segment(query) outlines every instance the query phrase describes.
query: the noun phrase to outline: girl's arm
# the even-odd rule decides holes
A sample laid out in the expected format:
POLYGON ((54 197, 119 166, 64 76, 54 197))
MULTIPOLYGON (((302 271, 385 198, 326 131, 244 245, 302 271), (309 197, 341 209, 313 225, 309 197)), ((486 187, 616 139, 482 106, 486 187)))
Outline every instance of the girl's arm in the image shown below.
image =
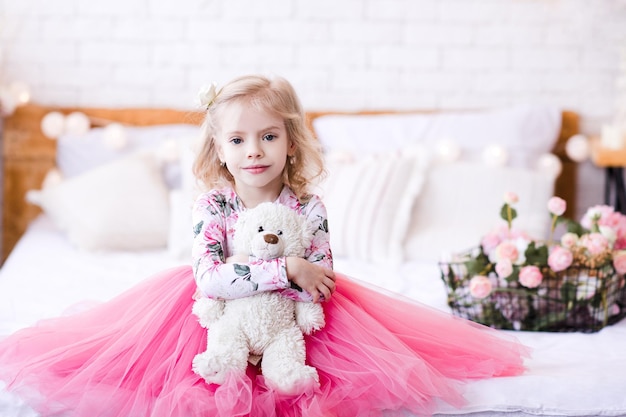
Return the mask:
POLYGON ((311 244, 305 253, 305 259, 297 258, 287 258, 286 265, 289 280, 295 284, 290 288, 282 291, 283 295, 301 301, 317 301, 321 299, 329 299, 335 288, 334 282, 333 261, 329 240, 329 235, 326 209, 322 202, 317 196, 313 196, 310 201, 302 207, 302 212, 306 217, 314 233, 311 244))
POLYGON ((260 292, 278 290, 284 296, 301 301, 316 301, 322 296, 328 299, 334 288, 334 274, 332 270, 332 255, 330 250, 326 210, 319 198, 315 197, 302 207, 302 211, 314 230, 312 242, 305 254, 306 259, 282 257, 266 261, 251 257, 244 263, 238 254, 233 257, 235 261, 225 262, 228 256, 226 240, 233 232, 227 229, 235 222, 232 216, 237 210, 227 197, 210 193, 202 196, 196 201, 193 211, 193 220, 195 237, 193 247, 193 266, 195 278, 200 291, 209 297, 227 299, 246 297, 260 292))
POLYGON ((192 213, 192 217, 195 235, 192 250, 194 276, 199 290, 205 295, 211 298, 231 299, 249 296, 260 292, 284 289, 290 286, 286 271, 285 258, 279 258, 262 262, 255 260, 248 263, 238 262, 226 263, 227 251, 227 236, 233 232, 228 230, 233 221, 233 213, 236 217, 237 209, 231 199, 214 191, 200 196, 195 202, 192 213))

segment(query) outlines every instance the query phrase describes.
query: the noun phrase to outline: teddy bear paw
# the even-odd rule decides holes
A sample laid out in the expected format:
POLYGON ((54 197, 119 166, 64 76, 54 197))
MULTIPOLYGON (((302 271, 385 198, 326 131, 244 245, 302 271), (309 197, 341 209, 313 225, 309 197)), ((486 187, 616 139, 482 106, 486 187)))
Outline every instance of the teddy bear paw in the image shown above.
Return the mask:
POLYGON ((319 330, 325 326, 325 320, 323 308, 320 303, 314 303, 296 302, 296 322, 300 330, 305 334, 311 334, 316 331, 319 330))
POLYGON ((279 392, 286 395, 296 395, 304 392, 310 389, 314 389, 319 387, 319 378, 316 368, 309 366, 303 365, 294 368, 285 373, 281 372, 274 375, 268 376, 264 369, 264 375, 267 379, 267 382, 270 387, 279 392))
POLYGON ((192 368, 193 372, 202 377, 207 383, 220 385, 224 383, 225 379, 226 373, 213 357, 212 357, 205 352, 196 355, 192 362, 192 368))
POLYGON ((203 297, 196 300, 195 301, 192 307, 192 313, 197 316, 200 324, 203 328, 208 328, 222 316, 224 307, 224 301, 211 299, 203 297))

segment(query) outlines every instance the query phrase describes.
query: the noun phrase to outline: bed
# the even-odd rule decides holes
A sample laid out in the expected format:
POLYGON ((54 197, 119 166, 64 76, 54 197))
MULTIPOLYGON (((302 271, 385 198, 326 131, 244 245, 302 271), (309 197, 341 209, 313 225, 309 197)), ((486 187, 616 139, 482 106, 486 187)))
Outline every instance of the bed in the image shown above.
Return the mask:
MULTIPOLYGON (((186 215, 197 187, 188 171, 197 142, 199 116, 195 112, 157 109, 59 109, 30 105, 19 109, 4 124, 3 265, 0 271, 0 335, 5 335, 43 318, 68 313, 108 299, 155 272, 189 261, 190 223, 186 215), (55 141, 44 137, 39 128, 43 117, 54 109, 66 114, 79 110, 90 117, 94 128, 81 135, 65 133, 55 141), (106 135, 112 122, 124 123, 125 146, 106 135), (141 191, 142 198, 138 205, 149 204, 151 209, 132 207, 132 197, 141 191), (91 211, 91 224, 80 219, 83 210, 91 211), (100 200, 92 198, 94 188, 100 200)), ((550 195, 557 194, 568 200, 568 212, 576 213, 576 165, 564 153, 566 140, 578 132, 578 115, 548 106, 522 106, 510 108, 465 112, 310 112, 307 117, 327 153, 329 176, 319 189, 327 203, 337 270, 387 290, 397 292, 449 312, 437 261, 444 254, 474 246, 496 219, 503 191, 514 191, 520 195, 520 226, 538 235, 545 233, 548 220, 545 204, 550 195), (395 207, 381 205, 380 211, 350 210, 371 198, 399 202, 395 207), (563 165, 558 179, 554 167, 537 164, 548 151, 554 151, 563 165), (495 143, 503 145, 509 156, 506 162, 485 152, 495 143)), ((620 347, 626 345, 626 322, 620 322, 593 334, 574 333, 514 332, 521 341, 535 349, 524 376, 467 382, 464 387, 467 404, 459 410, 441 403, 436 410, 439 415, 520 416, 524 415, 613 416, 626 415, 626 365, 620 347)), ((0 416, 12 417, 37 415, 17 398, 0 388, 0 416)))

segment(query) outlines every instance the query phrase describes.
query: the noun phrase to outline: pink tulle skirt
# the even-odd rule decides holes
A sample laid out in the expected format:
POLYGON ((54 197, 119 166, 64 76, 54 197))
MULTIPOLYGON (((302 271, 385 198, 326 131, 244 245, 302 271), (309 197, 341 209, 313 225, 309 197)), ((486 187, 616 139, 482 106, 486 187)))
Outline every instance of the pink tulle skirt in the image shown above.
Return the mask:
POLYGON ((191 313, 195 284, 190 267, 184 266, 161 272, 115 298, 80 313, 43 321, 35 326, 19 331, 0 342, 0 379, 42 415, 94 417, 307 416, 360 416, 405 414, 429 415, 438 401, 463 405, 458 382, 468 379, 515 375, 522 372, 527 349, 502 333, 465 321, 412 301, 378 291, 338 274, 336 293, 324 305, 327 323, 324 329, 306 338, 307 362, 318 369, 321 387, 293 396, 280 395, 268 388, 259 370, 250 364, 246 377, 231 377, 221 386, 207 384, 191 370, 192 357, 206 349, 206 332, 191 313))

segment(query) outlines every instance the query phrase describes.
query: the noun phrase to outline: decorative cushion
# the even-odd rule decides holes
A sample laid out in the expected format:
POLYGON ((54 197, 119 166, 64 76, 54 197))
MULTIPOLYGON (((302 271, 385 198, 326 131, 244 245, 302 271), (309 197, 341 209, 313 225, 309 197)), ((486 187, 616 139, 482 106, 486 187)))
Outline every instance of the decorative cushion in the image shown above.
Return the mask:
POLYGON ((201 144, 199 140, 188 142, 181 142, 178 149, 181 180, 181 187, 170 190, 170 228, 168 240, 168 251, 174 257, 186 262, 191 260, 191 255, 193 239, 191 212, 194 202, 202 189, 201 185, 197 179, 193 174, 192 168, 201 144))
POLYGON ((329 157, 327 163, 328 176, 321 186, 320 194, 327 209, 332 250, 335 256, 374 262, 401 262, 404 258, 402 246, 409 221, 413 202, 417 196, 423 183, 426 160, 420 153, 411 151, 405 154, 396 153, 375 155, 359 160, 348 160, 329 157))
POLYGON ((193 203, 194 203, 193 195, 190 191, 182 189, 170 190, 169 197, 170 207, 169 231, 167 244, 168 252, 174 257, 178 259, 189 261, 191 256, 193 237, 193 227, 191 215, 193 203))
POLYGON ((80 249, 89 250, 134 250, 163 247, 167 244, 169 222, 168 191, 161 172, 161 167, 152 153, 137 153, 104 164, 94 169, 64 180, 57 184, 48 184, 40 191, 30 193, 30 201, 40 206, 52 219, 59 228, 67 233, 69 240, 80 249))
POLYGON ((519 196, 519 202, 515 204, 518 215, 514 222, 514 227, 520 230, 525 230, 530 236, 541 239, 547 237, 550 219, 546 204, 554 190, 554 179, 547 175, 525 169, 505 167, 492 167, 479 164, 458 162, 451 164, 433 164, 430 169, 422 191, 413 208, 405 244, 405 254, 407 259, 437 261, 444 255, 465 251, 478 245, 482 237, 503 221, 500 217, 500 210, 504 202, 504 194, 509 191, 514 192, 519 196))

